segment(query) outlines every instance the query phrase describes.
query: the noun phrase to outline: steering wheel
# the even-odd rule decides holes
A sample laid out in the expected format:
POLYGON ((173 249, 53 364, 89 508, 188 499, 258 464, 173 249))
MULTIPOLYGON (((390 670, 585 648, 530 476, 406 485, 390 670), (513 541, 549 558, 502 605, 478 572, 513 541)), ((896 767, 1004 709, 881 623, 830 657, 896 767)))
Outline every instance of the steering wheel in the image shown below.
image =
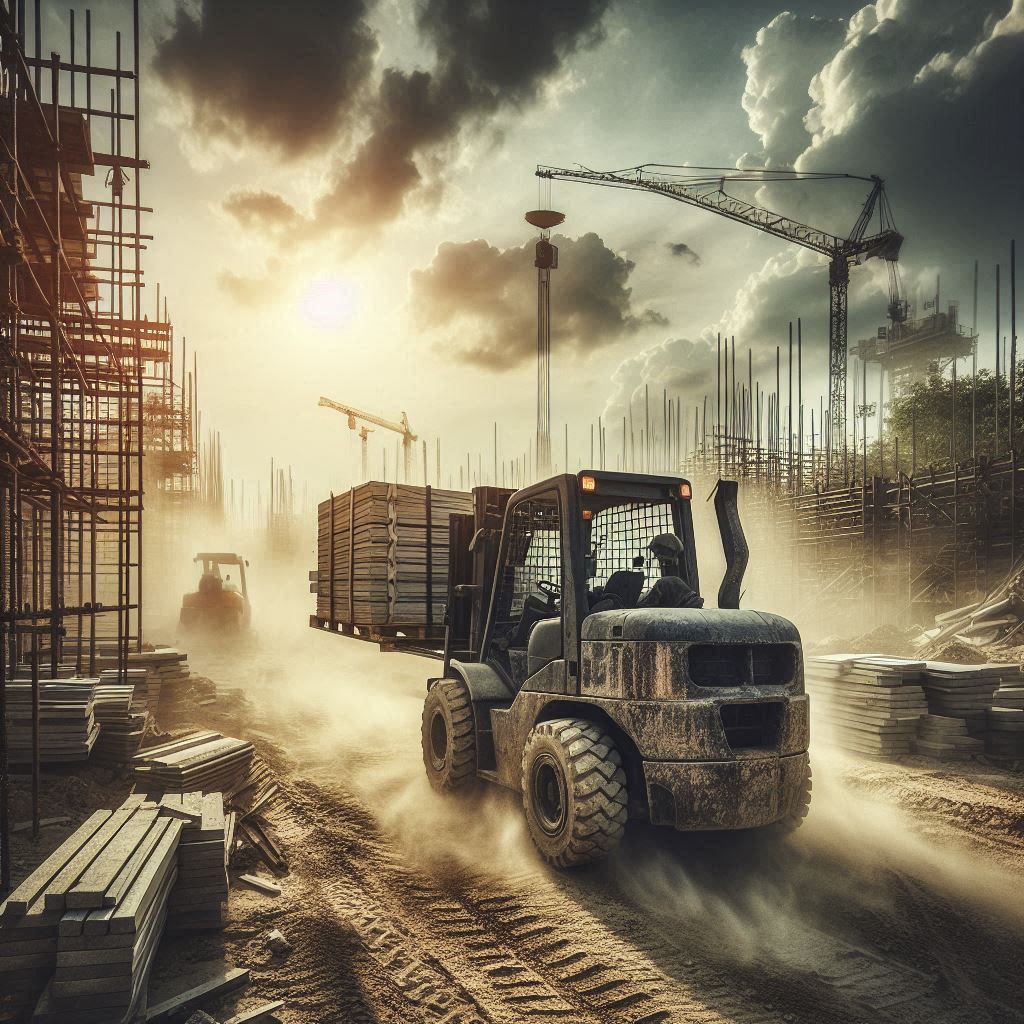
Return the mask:
POLYGON ((561 588, 559 584, 549 580, 542 579, 535 582, 535 587, 546 597, 549 607, 554 607, 555 603, 561 598, 561 588))

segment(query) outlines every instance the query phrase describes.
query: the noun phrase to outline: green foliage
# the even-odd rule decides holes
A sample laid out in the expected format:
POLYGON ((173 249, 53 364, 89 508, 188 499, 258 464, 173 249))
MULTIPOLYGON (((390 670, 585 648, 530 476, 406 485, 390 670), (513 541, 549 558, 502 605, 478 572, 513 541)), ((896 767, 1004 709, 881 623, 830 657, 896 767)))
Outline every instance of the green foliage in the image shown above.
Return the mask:
MULTIPOLYGON (((877 437, 872 438, 871 420, 868 421, 868 474, 893 477, 896 467, 896 443, 899 439, 899 469, 909 474, 915 461, 918 472, 930 465, 946 466, 969 459, 972 453, 972 406, 977 455, 1006 454, 1009 446, 1009 386, 1002 374, 999 379, 998 393, 994 374, 988 370, 979 370, 976 382, 968 375, 957 378, 954 421, 954 389, 951 377, 934 377, 916 384, 903 396, 888 403, 881 461, 877 437), (996 439, 997 397, 999 435, 996 439)), ((1016 376, 1015 435, 1021 437, 1021 420, 1024 416, 1024 382, 1019 368, 1016 376)), ((855 475, 860 478, 862 466, 862 450, 859 442, 855 475)), ((863 421, 857 424, 862 444, 863 421)))

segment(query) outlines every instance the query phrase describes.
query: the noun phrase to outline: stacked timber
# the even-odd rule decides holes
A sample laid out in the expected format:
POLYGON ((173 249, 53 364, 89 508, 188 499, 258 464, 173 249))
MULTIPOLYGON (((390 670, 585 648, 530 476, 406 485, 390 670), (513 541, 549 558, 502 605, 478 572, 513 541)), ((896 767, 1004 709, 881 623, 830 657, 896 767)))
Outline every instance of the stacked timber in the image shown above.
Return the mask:
POLYGON ((922 684, 927 698, 929 712, 933 715, 963 719, 971 735, 981 735, 985 731, 987 714, 1002 677, 1009 671, 1007 666, 998 664, 966 665, 929 661, 922 677, 922 684))
MULTIPOLYGON (((85 686, 76 681, 40 680, 39 685, 39 742, 40 764, 56 765, 87 760, 99 736, 100 729, 94 714, 94 680, 85 681, 85 686)), ((32 728, 33 712, 32 683, 13 682, 5 684, 8 757, 10 764, 28 765, 32 758, 32 728)))
POLYGON ((372 482, 331 498, 318 505, 317 617, 325 621, 363 627, 383 626, 414 627, 427 630, 442 627, 447 596, 450 514, 473 512, 473 495, 467 492, 372 482))
POLYGON ((111 764, 125 764, 138 752, 146 730, 149 713, 134 706, 134 686, 101 684, 96 687, 95 712, 101 731, 93 755, 95 761, 111 764))
POLYGON ((127 668, 121 672, 115 668, 101 670, 99 677, 100 684, 119 685, 129 685, 133 687, 133 707, 142 710, 149 710, 147 674, 145 668, 127 668))
POLYGON ((996 706, 989 709, 986 716, 985 750, 988 754, 1003 758, 1020 759, 1024 758, 1024 709, 996 706))
POLYGON ((119 809, 97 811, 0 905, 0 960, 22 961, 25 975, 17 980, 18 991, 6 1005, 17 1003, 23 1013, 27 994, 30 1003, 44 986, 33 1019, 47 1024, 130 1020, 139 1006, 166 919, 168 898, 177 876, 177 853, 182 821, 162 814, 158 805, 134 794, 119 809))
POLYGON ((219 928, 224 924, 229 885, 227 873, 228 854, 233 838, 235 814, 225 812, 223 796, 218 792, 166 794, 160 799, 161 812, 181 817, 183 825, 178 851, 178 878, 170 897, 168 926, 176 929, 219 928))
POLYGON ((929 711, 919 681, 925 666, 923 662, 877 655, 829 655, 809 658, 806 667, 806 684, 815 718, 825 726, 838 746, 846 750, 883 757, 903 756, 911 753, 919 719, 929 711))
POLYGON ((186 653, 172 648, 159 648, 153 651, 130 653, 128 659, 128 668, 145 668, 147 676, 147 705, 150 713, 156 713, 163 704, 165 710, 177 704, 178 692, 189 679, 190 673, 186 653))
POLYGON ((962 718, 925 714, 919 721, 914 747, 916 753, 942 760, 971 760, 974 755, 984 751, 984 743, 968 733, 966 721, 962 718))
POLYGON ((1015 677, 1002 677, 1000 684, 993 698, 993 707, 1010 708, 1024 711, 1024 684, 1019 675, 1015 677))
POLYGON ((167 743, 140 751, 132 760, 138 788, 150 792, 172 792, 183 793, 197 790, 222 792, 228 789, 249 770, 254 750, 252 743, 209 731, 195 733, 167 743))

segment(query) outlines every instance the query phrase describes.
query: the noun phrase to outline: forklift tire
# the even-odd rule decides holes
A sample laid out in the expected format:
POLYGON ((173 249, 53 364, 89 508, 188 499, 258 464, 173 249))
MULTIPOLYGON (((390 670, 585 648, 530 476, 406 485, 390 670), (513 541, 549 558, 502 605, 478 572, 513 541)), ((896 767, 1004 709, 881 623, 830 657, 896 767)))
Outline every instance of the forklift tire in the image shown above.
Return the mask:
POLYGON ((599 725, 580 719, 558 719, 537 724, 527 739, 522 760, 522 790, 525 815, 533 841, 548 862, 559 868, 575 867, 598 861, 606 857, 622 838, 627 817, 627 786, 621 757, 612 740, 599 725))
POLYGON ((781 838, 794 832, 801 827, 809 810, 812 792, 812 770, 808 762, 802 790, 800 800, 796 808, 788 815, 771 827, 775 834, 781 838))
POLYGON ((429 690, 424 704, 421 735, 424 762, 428 779, 435 790, 445 792, 467 789, 476 782, 476 742, 472 704, 468 689, 461 679, 445 679, 434 684, 429 690))

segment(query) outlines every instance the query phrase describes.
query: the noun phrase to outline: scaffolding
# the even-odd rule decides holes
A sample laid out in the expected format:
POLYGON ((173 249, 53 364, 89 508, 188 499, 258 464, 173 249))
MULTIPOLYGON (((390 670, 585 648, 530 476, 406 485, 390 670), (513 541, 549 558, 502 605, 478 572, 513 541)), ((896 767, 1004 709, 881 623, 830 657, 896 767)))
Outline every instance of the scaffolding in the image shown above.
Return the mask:
POLYGON ((0 100, 0 401, 0 555, 0 837, 0 890, 10 885, 7 847, 6 679, 33 680, 33 805, 38 819, 38 680, 126 667, 128 652, 141 649, 143 606, 143 484, 148 474, 144 455, 151 454, 161 482, 177 490, 188 490, 194 477, 191 400, 173 382, 173 331, 157 305, 152 320, 144 307, 142 254, 146 247, 141 179, 149 164, 140 156, 139 0, 122 10, 128 32, 97 39, 90 10, 81 21, 69 10, 61 50, 44 56, 39 0, 28 18, 24 1, 0 4, 0 63, 3 73, 0 100))

